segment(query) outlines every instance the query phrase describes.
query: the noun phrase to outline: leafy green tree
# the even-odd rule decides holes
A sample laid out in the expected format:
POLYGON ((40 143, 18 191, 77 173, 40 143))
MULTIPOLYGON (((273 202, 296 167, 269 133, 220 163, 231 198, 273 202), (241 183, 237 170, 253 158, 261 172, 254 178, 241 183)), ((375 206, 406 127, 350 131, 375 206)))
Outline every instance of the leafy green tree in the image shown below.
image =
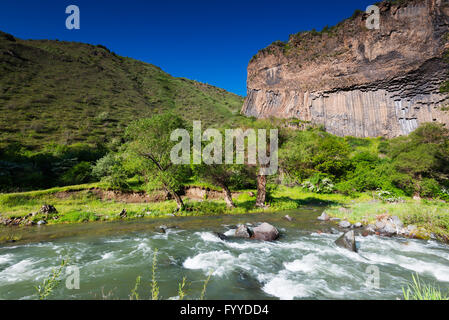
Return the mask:
POLYGON ((230 186, 236 181, 241 179, 243 175, 249 176, 250 173, 245 165, 241 165, 233 164, 231 165, 222 163, 224 164, 213 164, 209 165, 205 164, 197 165, 194 166, 194 173, 202 180, 217 186, 223 189, 224 196, 227 206, 231 208, 236 207, 232 199, 232 194, 230 190, 230 186))
POLYGON ((429 190, 436 190, 434 180, 441 184, 448 180, 449 176, 449 130, 441 124, 427 123, 421 126, 407 137, 402 137, 391 140, 383 144, 381 148, 392 160, 397 172, 410 176, 414 182, 414 192, 418 195, 429 195, 429 190))
POLYGON ((98 160, 92 170, 92 175, 96 178, 106 183, 113 188, 123 189, 128 187, 127 180, 129 175, 123 165, 123 159, 121 154, 111 152, 102 158, 98 160))
POLYGON ((341 178, 350 167, 350 163, 349 159, 350 149, 348 143, 341 138, 329 134, 320 130, 314 129, 304 131, 298 131, 287 141, 281 149, 279 159, 282 170, 290 176, 300 181, 307 179, 316 174, 321 173, 327 175, 333 180, 341 178))
POLYGON ((136 157, 138 161, 142 161, 143 165, 141 171, 146 180, 162 188, 174 198, 180 211, 184 208, 184 204, 180 194, 183 184, 190 178, 191 174, 190 165, 172 163, 170 155, 172 149, 178 142, 171 140, 171 133, 177 129, 189 129, 185 121, 179 116, 169 113, 152 116, 153 117, 136 121, 130 124, 126 131, 125 137, 128 139, 127 148, 127 156, 130 158, 136 157))

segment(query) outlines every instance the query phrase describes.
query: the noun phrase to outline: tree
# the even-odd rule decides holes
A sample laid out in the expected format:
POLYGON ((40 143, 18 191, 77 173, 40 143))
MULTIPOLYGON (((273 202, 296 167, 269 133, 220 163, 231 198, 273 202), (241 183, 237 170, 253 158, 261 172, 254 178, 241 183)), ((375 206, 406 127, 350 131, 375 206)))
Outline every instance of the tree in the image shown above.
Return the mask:
POLYGON ((230 190, 231 184, 239 188, 246 182, 251 179, 251 172, 245 164, 236 164, 237 154, 237 150, 233 148, 233 137, 232 142, 228 139, 223 140, 223 129, 221 132, 216 129, 209 129, 204 132, 202 143, 202 163, 198 165, 194 165, 194 171, 197 177, 202 180, 217 186, 223 189, 224 198, 228 207, 232 208, 236 207, 232 199, 232 194, 230 190), (223 143, 229 143, 228 147, 224 153, 223 151, 223 143), (232 159, 232 163, 227 162, 232 159))
POLYGON ((416 195, 421 195, 423 192, 422 184, 429 185, 430 178, 442 184, 448 181, 449 173, 449 130, 440 124, 430 123, 425 123, 407 137, 401 137, 393 139, 383 144, 381 147, 386 154, 392 159, 395 167, 398 172, 410 176, 414 182, 414 187, 416 195))
POLYGON ((232 199, 232 194, 229 187, 232 181, 233 175, 238 175, 239 171, 238 165, 216 164, 206 165, 208 164, 203 164, 194 166, 194 172, 200 179, 210 183, 219 187, 223 189, 224 198, 228 207, 232 208, 236 207, 232 199))
POLYGON ((190 178, 191 174, 190 166, 185 164, 174 164, 171 160, 170 156, 172 149, 178 142, 171 140, 171 133, 178 129, 185 130, 189 129, 183 119, 176 115, 169 113, 164 114, 156 115, 148 119, 143 119, 133 122, 126 130, 125 138, 129 140, 127 148, 130 157, 137 157, 137 161, 143 161, 142 172, 147 180, 162 188, 174 198, 178 207, 178 211, 184 209, 184 204, 179 192, 185 182, 190 178))
POLYGON ((282 145, 286 137, 283 130, 279 130, 279 125, 277 124, 275 119, 270 119, 266 120, 263 120, 253 124, 259 130, 266 130, 265 141, 261 140, 262 136, 258 134, 257 142, 258 146, 258 160, 257 189, 256 202, 255 206, 258 208, 264 208, 267 198, 267 179, 268 175, 276 174, 277 172, 271 172, 270 168, 273 164, 273 161, 275 161, 277 171, 278 154, 278 147, 282 145), (271 160, 267 163, 261 162, 261 156, 271 160), (276 133, 274 137, 271 134, 272 130, 276 133), (265 150, 261 148, 264 146, 265 150))
POLYGON ((333 179, 337 179, 343 176, 350 166, 349 156, 350 150, 348 143, 341 138, 337 137, 316 129, 313 130, 299 131, 284 145, 280 153, 280 166, 288 175, 300 181, 307 179, 316 174, 322 173, 333 179))

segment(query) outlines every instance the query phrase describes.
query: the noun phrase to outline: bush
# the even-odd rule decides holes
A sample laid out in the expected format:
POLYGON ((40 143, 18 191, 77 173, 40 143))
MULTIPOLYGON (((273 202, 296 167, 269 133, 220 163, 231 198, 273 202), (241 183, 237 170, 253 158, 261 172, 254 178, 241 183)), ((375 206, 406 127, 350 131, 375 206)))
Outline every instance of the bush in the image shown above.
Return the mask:
POLYGON ((438 182, 434 179, 429 178, 425 178, 419 183, 420 191, 420 196, 428 198, 436 198, 440 196, 442 192, 442 190, 438 182))
POLYGON ((92 175, 96 178, 106 183, 109 187, 123 189, 128 187, 127 181, 128 175, 123 167, 118 155, 113 153, 110 153, 98 160, 92 170, 92 175))
POLYGON ((61 182, 66 185, 81 184, 86 183, 91 181, 92 177, 91 172, 92 174, 92 167, 90 163, 88 162, 81 162, 76 165, 67 171, 61 178, 61 182))

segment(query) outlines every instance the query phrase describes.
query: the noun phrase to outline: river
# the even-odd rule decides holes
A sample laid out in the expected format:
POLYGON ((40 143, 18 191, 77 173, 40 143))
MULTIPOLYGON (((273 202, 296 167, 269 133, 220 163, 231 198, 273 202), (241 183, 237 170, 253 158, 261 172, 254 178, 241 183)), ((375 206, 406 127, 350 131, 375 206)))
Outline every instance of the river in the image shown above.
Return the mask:
POLYGON ((196 299, 200 296, 205 278, 212 274, 207 287, 206 299, 396 299, 402 297, 402 289, 411 279, 412 273, 418 273, 421 279, 437 285, 444 291, 449 291, 449 246, 437 242, 372 236, 357 238, 360 248, 358 254, 338 247, 333 243, 340 235, 321 232, 330 230, 331 225, 315 220, 323 209, 311 207, 288 212, 225 216, 169 218, 160 220, 146 219, 132 221, 45 226, 16 229, 1 228, 0 234, 14 233, 22 238, 19 242, 0 245, 0 299, 37 299, 35 288, 65 257, 70 259, 69 265, 77 267, 80 273, 80 289, 66 289, 65 278, 49 298, 54 299, 128 299, 137 276, 141 276, 141 284, 138 291, 141 299, 148 299, 151 294, 152 261, 154 250, 158 248, 157 278, 160 288, 160 298, 167 299, 177 296, 178 285, 185 275, 187 279, 187 298, 196 299), (214 232, 223 232, 230 236, 238 223, 268 222, 278 227, 282 235, 281 240, 274 242, 264 242, 240 240, 222 241, 214 232), (379 269, 379 286, 366 285, 373 268, 379 269), (172 227, 164 234, 157 231, 157 227, 163 224, 172 227), (288 213, 294 220, 290 222, 282 218, 288 213))

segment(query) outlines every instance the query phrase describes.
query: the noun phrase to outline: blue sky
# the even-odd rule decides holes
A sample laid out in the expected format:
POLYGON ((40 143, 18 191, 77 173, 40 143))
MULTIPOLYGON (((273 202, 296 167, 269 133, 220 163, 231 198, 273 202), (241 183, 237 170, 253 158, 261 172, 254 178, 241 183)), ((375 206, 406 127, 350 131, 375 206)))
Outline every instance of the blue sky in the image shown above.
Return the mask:
POLYGON ((126 56, 157 65, 167 72, 175 76, 188 78, 211 84, 241 95, 246 95, 246 68, 251 57, 258 51, 276 40, 287 40, 289 35, 301 31, 315 29, 320 30, 326 25, 331 26, 352 15, 355 9, 364 9, 375 1, 355 0, 334 1, 328 0, 313 1, 269 0, 233 0, 221 1, 215 0, 175 1, 129 0, 125 1, 103 0, 0 0, 0 30, 7 32, 24 39, 55 39, 105 45, 119 55, 126 56), (81 30, 68 30, 65 26, 66 17, 65 8, 72 4, 79 6, 81 14, 81 30))

